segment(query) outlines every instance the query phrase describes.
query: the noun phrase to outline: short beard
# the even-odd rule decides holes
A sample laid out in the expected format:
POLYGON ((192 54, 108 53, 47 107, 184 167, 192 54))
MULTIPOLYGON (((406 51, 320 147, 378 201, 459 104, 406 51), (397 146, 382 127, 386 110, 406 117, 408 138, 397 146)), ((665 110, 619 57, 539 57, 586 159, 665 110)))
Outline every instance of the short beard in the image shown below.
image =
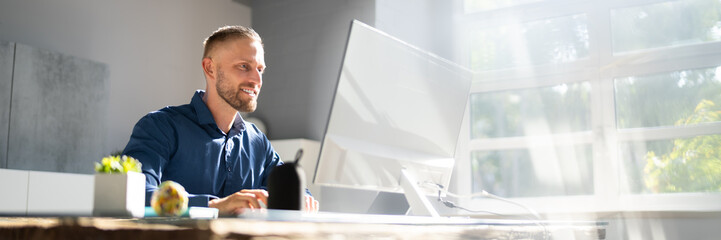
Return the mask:
POLYGON ((226 82, 224 74, 220 69, 216 69, 217 73, 218 73, 216 85, 216 89, 220 97, 226 101, 229 105, 235 109, 240 112, 254 112, 257 106, 257 101, 253 100, 247 101, 242 100, 241 94, 246 94, 241 87, 237 87, 233 86, 230 82, 226 82))

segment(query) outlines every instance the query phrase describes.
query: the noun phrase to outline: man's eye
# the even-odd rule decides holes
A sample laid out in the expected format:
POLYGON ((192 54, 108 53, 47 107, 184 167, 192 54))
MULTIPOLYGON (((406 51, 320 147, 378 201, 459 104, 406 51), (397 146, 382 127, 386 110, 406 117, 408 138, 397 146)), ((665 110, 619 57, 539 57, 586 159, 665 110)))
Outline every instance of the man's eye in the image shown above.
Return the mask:
POLYGON ((240 67, 238 68, 241 68, 243 70, 247 70, 248 66, 247 68, 247 65, 243 64, 238 66, 240 67))

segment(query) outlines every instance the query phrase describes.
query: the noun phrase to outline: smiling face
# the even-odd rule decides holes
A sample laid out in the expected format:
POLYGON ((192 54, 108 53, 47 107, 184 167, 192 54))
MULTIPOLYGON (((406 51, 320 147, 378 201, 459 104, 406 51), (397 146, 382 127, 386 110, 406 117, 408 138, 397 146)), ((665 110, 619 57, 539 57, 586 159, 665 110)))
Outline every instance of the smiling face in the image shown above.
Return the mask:
POLYGON ((215 49, 210 57, 214 64, 216 73, 215 80, 215 87, 218 94, 228 105, 240 112, 254 112, 257 106, 257 100, 262 84, 262 74, 265 68, 264 55, 263 48, 260 42, 251 38, 236 38, 222 43, 215 49))

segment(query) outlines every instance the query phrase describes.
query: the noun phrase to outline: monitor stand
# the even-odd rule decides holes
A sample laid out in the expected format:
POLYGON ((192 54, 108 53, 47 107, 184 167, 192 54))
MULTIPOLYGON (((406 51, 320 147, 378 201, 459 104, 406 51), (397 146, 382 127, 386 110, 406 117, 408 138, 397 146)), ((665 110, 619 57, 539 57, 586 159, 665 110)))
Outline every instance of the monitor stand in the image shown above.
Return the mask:
POLYGON ((400 184, 404 191, 404 194, 410 206, 409 211, 407 215, 427 216, 436 217, 440 217, 437 211, 433 207, 428 199, 422 192, 419 188, 417 184, 418 182, 413 174, 409 171, 405 169, 402 169, 401 172, 400 184))

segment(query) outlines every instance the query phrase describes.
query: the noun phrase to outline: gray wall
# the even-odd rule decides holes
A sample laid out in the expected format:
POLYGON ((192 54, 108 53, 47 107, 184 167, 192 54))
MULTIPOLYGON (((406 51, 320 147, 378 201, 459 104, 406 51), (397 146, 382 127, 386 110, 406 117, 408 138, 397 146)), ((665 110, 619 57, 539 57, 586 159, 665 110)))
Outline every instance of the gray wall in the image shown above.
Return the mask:
POLYGON ((27 170, 40 170, 58 172, 93 173, 93 163, 104 156, 105 138, 107 123, 108 67, 104 64, 46 50, 15 43, 14 62, 9 63, 12 67, 11 98, 7 144, 7 168, 27 170))
POLYGON ((0 41, 0 168, 5 168, 7 163, 7 145, 10 115, 10 111, 12 78, 12 74, 14 54, 14 48, 15 44, 10 42, 0 41))
POLYGON ((107 0, 65 0, 61 1, 47 0, 0 0, 0 40, 9 41, 105 63, 109 66, 109 98, 106 118, 108 123, 104 141, 106 145, 102 151, 107 154, 123 149, 129 138, 133 125, 145 114, 168 105, 188 104, 194 90, 206 88, 201 69, 202 42, 211 32, 224 25, 251 25, 251 7, 229 0, 152 0, 125 0, 121 1, 107 0))
POLYGON ((262 91, 259 97, 259 107, 251 116, 259 118, 265 122, 269 138, 274 139, 303 138, 321 140, 326 124, 350 25, 352 19, 357 19, 369 24, 374 25, 375 0, 279 0, 277 1, 253 1, 253 27, 263 38, 266 54, 267 71, 264 75, 262 91))

